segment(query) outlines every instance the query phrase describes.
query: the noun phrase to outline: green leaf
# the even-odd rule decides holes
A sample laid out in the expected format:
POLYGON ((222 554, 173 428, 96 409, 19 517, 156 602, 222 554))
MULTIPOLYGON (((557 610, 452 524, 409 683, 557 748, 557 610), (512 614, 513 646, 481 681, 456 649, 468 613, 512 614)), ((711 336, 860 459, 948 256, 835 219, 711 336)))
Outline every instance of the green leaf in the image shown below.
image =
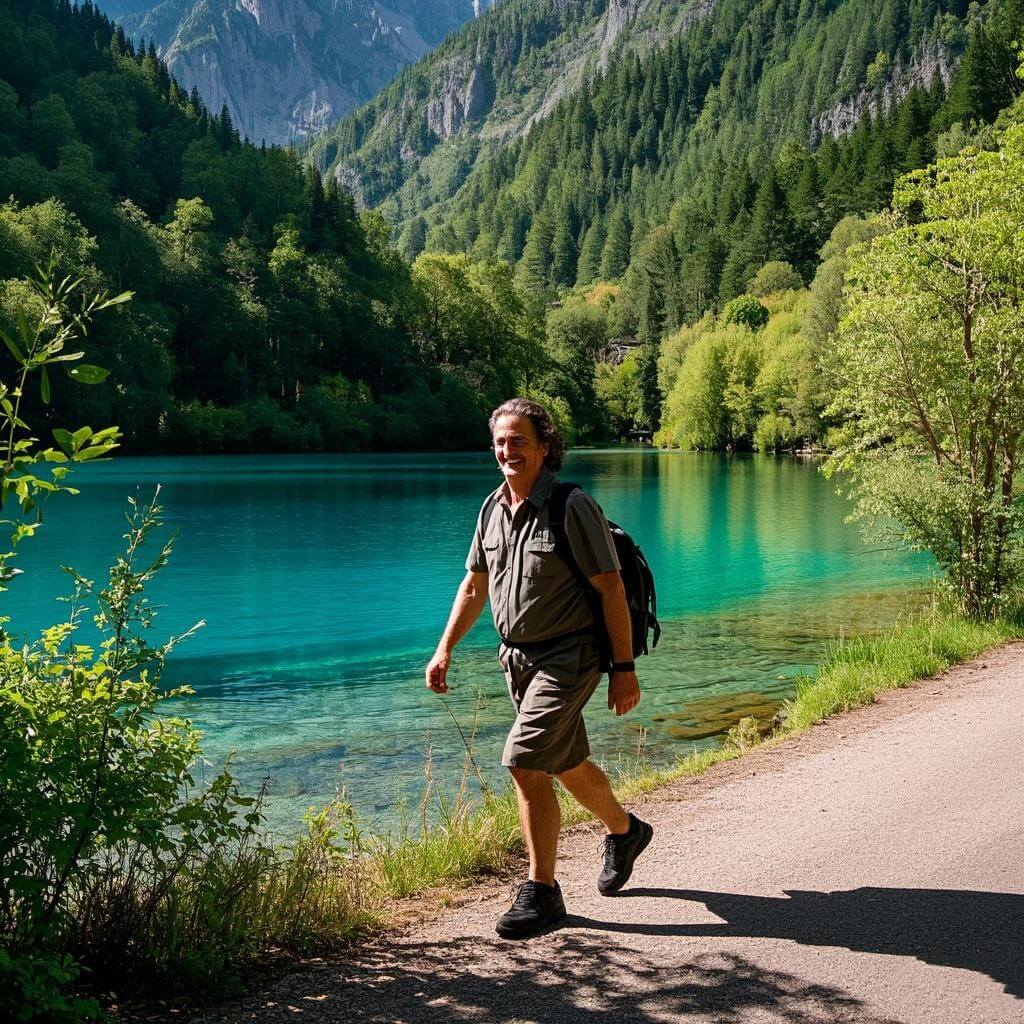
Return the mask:
POLYGON ((93 432, 90 426, 83 426, 74 432, 72 436, 73 448, 77 450, 88 440, 93 436, 93 432))
POLYGON ((84 357, 85 353, 80 351, 79 352, 69 353, 53 357, 47 362, 75 361, 84 357))
POLYGON ((103 368, 90 364, 79 364, 68 371, 69 376, 80 383, 89 384, 97 384, 103 381, 109 375, 109 371, 103 368))
POLYGON ((40 393, 43 403, 48 405, 51 401, 51 392, 48 371, 45 364, 41 367, 40 388, 40 393))
POLYGON ((6 332, 0 329, 0 336, 17 361, 23 365, 26 360, 26 356, 13 337, 6 332))
POLYGON ((97 306, 97 310, 102 310, 112 306, 124 303, 129 301, 133 298, 135 293, 132 291, 126 291, 114 297, 105 300, 97 306))
POLYGON ((70 454, 73 450, 74 444, 74 439, 72 435, 68 430, 61 428, 55 428, 52 432, 53 436, 60 446, 65 452, 70 454))
POLYGON ((17 323, 19 335, 27 353, 31 352, 34 342, 34 336, 28 324, 24 309, 19 309, 17 316, 17 323))
POLYGON ((97 458, 119 446, 116 442, 102 445, 92 446, 79 452, 77 457, 77 461, 86 461, 97 458))

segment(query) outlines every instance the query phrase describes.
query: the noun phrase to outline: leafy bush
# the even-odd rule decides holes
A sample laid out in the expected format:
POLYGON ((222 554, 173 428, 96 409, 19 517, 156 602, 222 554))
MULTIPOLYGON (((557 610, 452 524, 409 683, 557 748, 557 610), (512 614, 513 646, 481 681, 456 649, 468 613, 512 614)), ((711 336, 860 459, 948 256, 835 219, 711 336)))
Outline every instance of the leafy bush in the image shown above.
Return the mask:
POLYGON ((751 331, 755 331, 767 324, 769 317, 769 311, 759 300, 752 295, 741 295, 727 303, 722 310, 722 323, 727 325, 734 323, 748 327, 751 331))
POLYGON ((752 296, 762 297, 790 290, 802 289, 804 285, 803 280, 790 263, 783 261, 769 261, 760 268, 748 284, 748 291, 752 296))
MULTIPOLYGON (((192 773, 201 756, 198 731, 166 707, 188 688, 162 690, 158 684, 166 657, 192 630, 153 648, 145 638, 156 614, 144 591, 171 554, 168 540, 146 561, 141 554, 159 519, 158 493, 147 507, 131 504, 125 548, 102 587, 69 569, 74 584, 68 618, 30 642, 15 639, 11 628, 0 631, 0 925, 0 1016, 17 1021, 85 1021, 103 1016, 98 1002, 79 989, 156 983, 161 989, 223 990, 238 963, 271 946, 302 951, 349 934, 373 919, 360 843, 349 804, 339 801, 307 819, 307 835, 275 848, 263 832, 262 795, 242 796, 227 766, 208 783, 198 785, 192 773), (99 632, 98 647, 80 641, 80 628, 88 610, 99 632)), ((107 371, 80 362, 84 352, 68 351, 83 337, 92 314, 132 297, 85 296, 81 281, 56 280, 52 263, 18 288, 25 301, 0 336, 19 368, 13 386, 0 381, 0 502, 21 511, 12 521, 12 550, 0 554, 3 583, 14 579, 13 548, 39 529, 43 501, 56 492, 76 493, 65 481, 73 463, 100 458, 117 446, 118 429, 53 430, 58 448, 43 448, 20 413, 29 375, 38 375, 42 402, 49 401, 49 371, 65 366, 79 383, 96 383, 107 371)), ((228 410, 215 410, 197 405, 199 430, 228 410)))
POLYGON ((792 446, 797 441, 792 421, 785 417, 775 414, 767 414, 759 420, 754 433, 754 445, 757 450, 763 452, 775 452, 792 446))

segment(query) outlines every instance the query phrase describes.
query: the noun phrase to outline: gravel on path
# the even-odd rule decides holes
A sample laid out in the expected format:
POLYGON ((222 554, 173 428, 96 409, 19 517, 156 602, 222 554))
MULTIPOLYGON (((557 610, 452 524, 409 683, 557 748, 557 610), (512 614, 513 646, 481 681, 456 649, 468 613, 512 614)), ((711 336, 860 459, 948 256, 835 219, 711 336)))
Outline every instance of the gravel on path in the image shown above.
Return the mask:
POLYGON ((595 825, 577 828, 564 838, 560 877, 570 917, 562 929, 523 944, 498 940, 492 925, 508 904, 509 884, 485 883, 468 890, 460 905, 387 938, 305 968, 199 1019, 206 1024, 289 1021, 349 1024, 488 1022, 563 1024, 684 1022, 810 1024, 1024 1024, 1024 709, 1024 645, 1016 644, 882 698, 876 705, 828 720, 803 735, 721 766, 704 777, 664 787, 638 809, 655 827, 655 838, 621 895, 604 899, 595 889, 600 833, 595 825))

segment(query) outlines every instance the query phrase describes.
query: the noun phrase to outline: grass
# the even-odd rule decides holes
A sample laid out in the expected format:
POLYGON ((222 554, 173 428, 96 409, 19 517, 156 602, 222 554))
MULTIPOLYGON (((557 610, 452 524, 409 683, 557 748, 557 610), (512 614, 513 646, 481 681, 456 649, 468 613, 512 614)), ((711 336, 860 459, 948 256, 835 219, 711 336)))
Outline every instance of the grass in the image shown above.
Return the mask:
MULTIPOLYGON (((222 989, 233 965, 256 964, 272 950, 292 955, 337 948, 337 942, 387 927, 395 920, 396 901, 425 893, 435 905, 444 902, 444 892, 508 867, 523 848, 513 788, 492 791, 484 782, 473 758, 473 734, 464 738, 467 754, 460 784, 454 795, 436 786, 428 757, 425 793, 415 808, 405 808, 398 829, 384 836, 362 836, 350 806, 342 802, 308 819, 308 833, 283 853, 257 863, 238 857, 208 866, 225 877, 215 887, 231 897, 211 904, 207 885, 204 907, 191 904, 186 891, 170 901, 178 920, 161 923, 193 933, 176 945, 179 957, 189 948, 192 956, 205 962, 204 981, 222 989), (471 782, 475 777, 483 793, 482 799, 471 782)), ((832 644, 816 675, 799 682, 795 697, 784 706, 784 720, 770 729, 750 718, 737 723, 718 747, 696 750, 669 767, 651 767, 645 756, 643 730, 635 753, 616 773, 616 791, 622 800, 633 800, 676 780, 701 775, 716 765, 743 756, 748 750, 792 736, 831 716, 873 702, 881 691, 905 686, 1009 640, 1024 637, 1024 624, 1018 621, 973 622, 935 608, 879 636, 841 639, 832 644)), ((558 786, 564 826, 584 821, 589 816, 558 786)))
POLYGON ((924 616, 875 637, 855 637, 834 642, 816 676, 798 683, 796 697, 788 704, 783 733, 790 734, 801 731, 832 715, 871 703, 881 691, 907 686, 915 680, 933 675, 956 663, 970 659, 999 644, 1024 636, 1024 627, 1019 620, 1004 619, 979 623, 934 608, 924 616))

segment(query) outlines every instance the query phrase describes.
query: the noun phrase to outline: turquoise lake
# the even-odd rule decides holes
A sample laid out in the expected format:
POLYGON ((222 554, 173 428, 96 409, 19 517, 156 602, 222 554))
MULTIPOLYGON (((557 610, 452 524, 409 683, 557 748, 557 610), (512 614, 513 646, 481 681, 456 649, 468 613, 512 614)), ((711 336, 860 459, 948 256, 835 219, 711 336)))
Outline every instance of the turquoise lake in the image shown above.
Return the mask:
MULTIPOLYGON (((18 564, 27 571, 0 600, 0 614, 13 615, 12 630, 32 634, 67 613, 54 597, 71 589, 60 563, 97 578, 120 545, 129 494, 147 500, 159 483, 167 528, 179 531, 171 562, 150 593, 159 613, 153 641, 205 619, 207 625, 171 655, 164 683, 189 683, 197 692, 176 708, 201 726, 212 766, 232 750, 234 769, 250 787, 271 776, 270 820, 291 830, 307 807, 322 804, 342 787, 370 827, 392 824, 398 799, 417 800, 428 756, 435 779, 457 781, 465 757, 462 742, 442 700, 423 687, 423 669, 446 619, 481 501, 501 481, 489 451, 478 454, 122 458, 75 472, 80 496, 57 496, 37 537, 23 543, 18 564)), ((780 700, 792 692, 794 677, 814 666, 831 637, 890 625, 907 607, 907 592, 930 578, 930 562, 922 557, 870 548, 844 519, 850 508, 810 462, 764 457, 617 449, 573 451, 561 476, 580 482, 641 545, 654 569, 664 633, 656 652, 638 668, 644 695, 638 711, 619 720, 606 710, 600 690, 587 713, 593 753, 608 766, 635 755, 642 724, 648 757, 665 761, 716 738, 702 735, 732 709, 780 700)), ((476 718, 476 760, 493 778, 511 715, 488 611, 457 651, 447 706, 468 733, 476 718)))

